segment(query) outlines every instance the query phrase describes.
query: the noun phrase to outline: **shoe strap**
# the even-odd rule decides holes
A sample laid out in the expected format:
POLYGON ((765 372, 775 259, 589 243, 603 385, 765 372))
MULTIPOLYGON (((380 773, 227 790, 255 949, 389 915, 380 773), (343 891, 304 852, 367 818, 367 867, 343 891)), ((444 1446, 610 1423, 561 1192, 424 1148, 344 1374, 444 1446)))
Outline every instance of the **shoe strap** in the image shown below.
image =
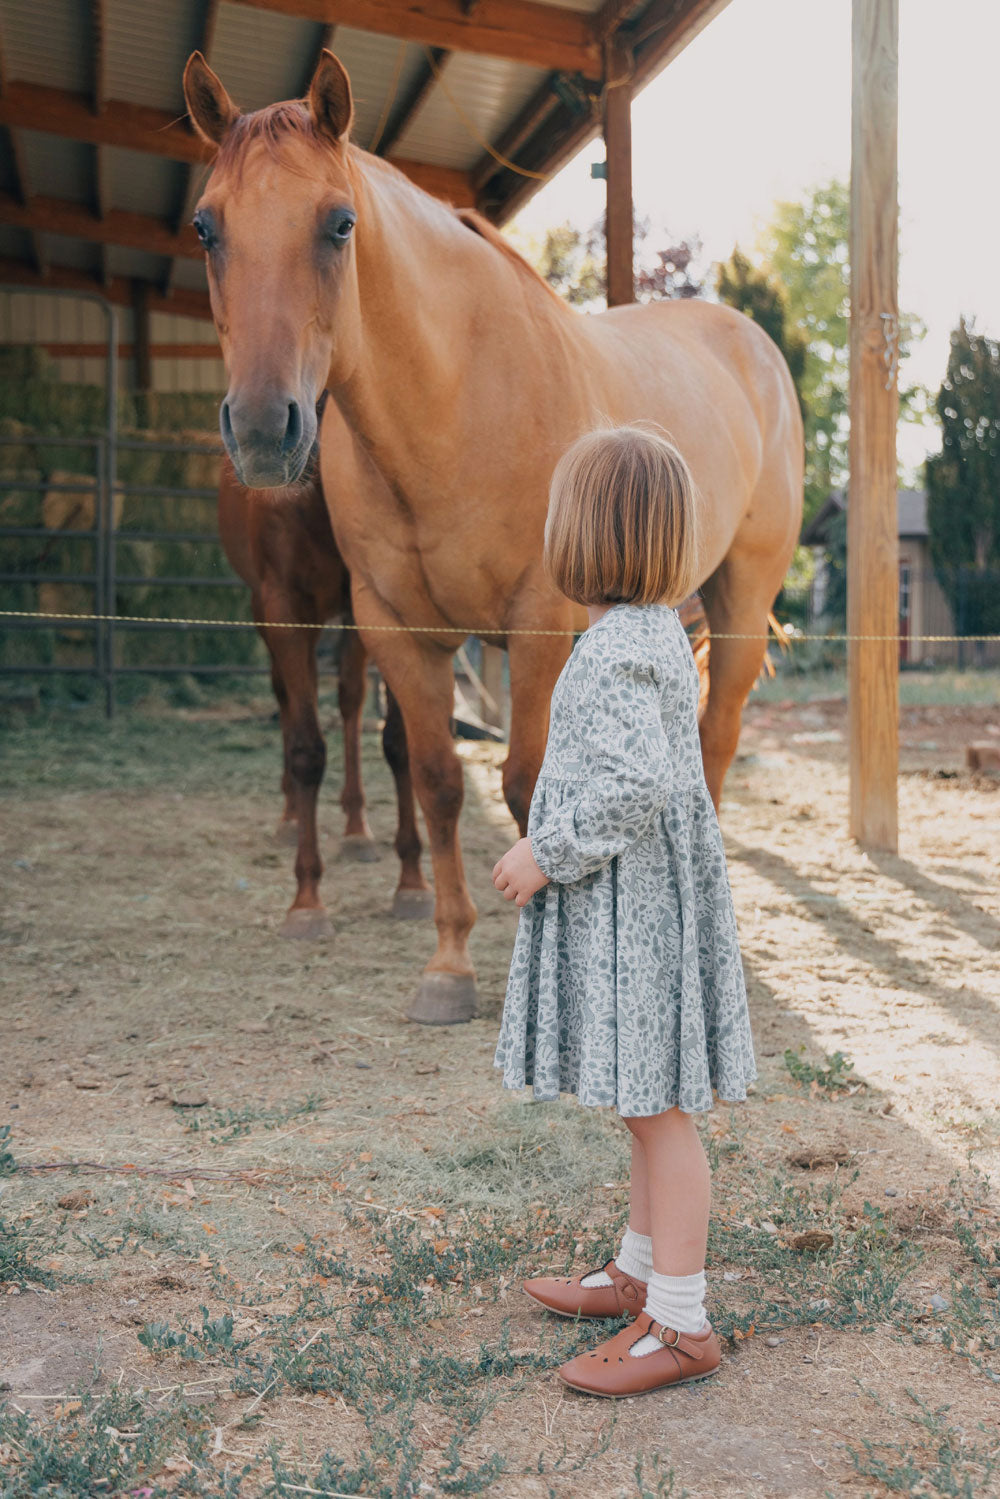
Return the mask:
POLYGON ((658 1339, 664 1348, 675 1354, 682 1353, 691 1358, 699 1359, 704 1356, 706 1346, 705 1329, 699 1334, 684 1334, 655 1321, 644 1313, 637 1321, 633 1329, 638 1338, 650 1334, 658 1339))

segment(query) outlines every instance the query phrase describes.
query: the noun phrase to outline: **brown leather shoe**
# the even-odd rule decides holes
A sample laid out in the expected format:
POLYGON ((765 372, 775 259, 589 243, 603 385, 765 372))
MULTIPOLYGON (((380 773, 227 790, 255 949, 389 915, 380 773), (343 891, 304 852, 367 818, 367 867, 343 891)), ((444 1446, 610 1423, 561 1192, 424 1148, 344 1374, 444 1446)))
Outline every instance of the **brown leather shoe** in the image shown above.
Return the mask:
POLYGON ((582 1282, 588 1275, 596 1273, 593 1269, 573 1278, 544 1278, 525 1281, 522 1288, 528 1295, 552 1312, 565 1317, 592 1319, 616 1318, 625 1315, 637 1317, 642 1310, 646 1297, 646 1284, 620 1271, 613 1258, 600 1268, 611 1278, 611 1286, 583 1287, 582 1282))
POLYGON ((558 1369, 559 1376, 572 1388, 582 1392, 607 1397, 636 1396, 669 1386, 704 1379, 717 1373, 720 1362, 720 1344, 710 1325, 698 1334, 681 1334, 662 1326, 643 1313, 632 1326, 627 1327, 591 1353, 580 1355, 558 1369), (663 1347, 644 1356, 634 1356, 630 1349, 649 1332, 658 1338, 663 1347))

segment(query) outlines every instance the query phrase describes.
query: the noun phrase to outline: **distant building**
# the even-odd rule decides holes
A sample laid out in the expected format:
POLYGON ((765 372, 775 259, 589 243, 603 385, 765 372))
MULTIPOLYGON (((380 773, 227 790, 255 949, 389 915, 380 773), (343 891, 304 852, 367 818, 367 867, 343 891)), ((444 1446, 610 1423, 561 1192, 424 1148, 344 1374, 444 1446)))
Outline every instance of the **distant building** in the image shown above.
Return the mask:
MULTIPOLYGON (((906 489, 898 492, 900 662, 906 664, 953 664, 962 658, 955 642, 929 641, 918 637, 955 634, 955 623, 951 607, 935 576, 929 552, 926 490, 906 489)), ((802 534, 801 543, 813 549, 816 567, 810 610, 814 619, 822 617, 827 593, 827 552, 832 520, 846 511, 847 497, 842 489, 831 493, 802 534)))

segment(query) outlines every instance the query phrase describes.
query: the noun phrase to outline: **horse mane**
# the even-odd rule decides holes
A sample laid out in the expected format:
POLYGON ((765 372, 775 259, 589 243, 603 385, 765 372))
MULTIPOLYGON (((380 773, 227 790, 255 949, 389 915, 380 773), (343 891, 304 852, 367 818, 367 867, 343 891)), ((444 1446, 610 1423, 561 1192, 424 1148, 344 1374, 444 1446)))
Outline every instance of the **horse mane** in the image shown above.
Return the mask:
POLYGON ((454 208, 453 212, 460 222, 500 252, 517 267, 520 272, 543 289, 566 311, 566 304, 538 271, 490 221, 477 211, 469 208, 454 208))
MULTIPOLYGON (((247 147, 254 142, 262 142, 271 155, 278 154, 283 139, 294 136, 324 149, 333 150, 335 145, 326 134, 317 130, 305 100, 291 100, 277 103, 249 113, 241 113, 231 125, 219 147, 215 164, 224 171, 239 170, 247 147)), ((381 168, 388 168, 411 188, 454 216, 462 225, 477 235, 512 262, 521 274, 543 290, 565 311, 566 304, 544 278, 493 224, 476 210, 450 206, 428 193, 386 158, 375 157, 359 148, 354 149, 381 168)))

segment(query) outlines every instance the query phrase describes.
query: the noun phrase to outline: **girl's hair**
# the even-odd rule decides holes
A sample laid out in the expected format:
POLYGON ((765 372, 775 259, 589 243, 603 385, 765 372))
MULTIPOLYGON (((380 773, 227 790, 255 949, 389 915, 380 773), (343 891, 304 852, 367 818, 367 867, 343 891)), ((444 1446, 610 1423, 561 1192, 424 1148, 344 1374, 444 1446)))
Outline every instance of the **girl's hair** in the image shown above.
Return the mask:
POLYGON ((683 457, 663 432, 653 425, 636 424, 594 430, 577 439, 562 456, 552 477, 545 535, 545 562, 550 576, 562 593, 580 604, 681 602, 697 585, 697 544, 694 483, 683 457))

